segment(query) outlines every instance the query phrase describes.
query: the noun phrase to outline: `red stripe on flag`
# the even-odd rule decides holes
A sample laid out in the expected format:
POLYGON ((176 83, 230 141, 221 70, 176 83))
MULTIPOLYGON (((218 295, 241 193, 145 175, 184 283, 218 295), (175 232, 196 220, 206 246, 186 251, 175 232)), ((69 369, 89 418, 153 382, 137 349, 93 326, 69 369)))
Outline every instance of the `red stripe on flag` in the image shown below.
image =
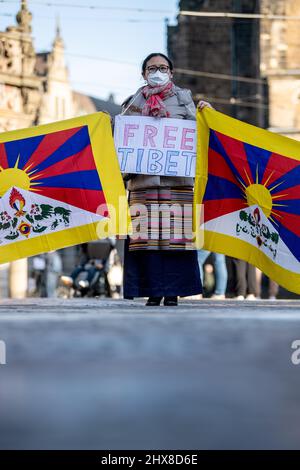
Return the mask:
MULTIPOLYGON (((43 178, 55 176, 62 174, 64 174, 81 171, 95 170, 96 168, 92 151, 91 144, 83 150, 82 151, 54 164, 43 170, 32 175, 32 179, 36 176, 43 178)), ((32 180, 38 182, 39 178, 32 180)))
POLYGON ((43 140, 42 140, 37 148, 26 163, 26 168, 28 165, 32 165, 31 168, 32 169, 51 155, 60 147, 70 138, 78 132, 82 127, 77 127, 79 128, 74 128, 66 130, 60 131, 55 132, 50 134, 46 134, 43 140))
POLYGON ((235 177, 230 168, 227 164, 223 157, 218 153, 212 149, 209 149, 208 160, 208 174, 216 176, 225 179, 239 186, 241 186, 237 179, 235 177))
POLYGON ((40 187, 36 194, 48 197, 54 199, 59 203, 59 201, 69 204, 84 210, 100 215, 104 215, 105 210, 107 210, 105 198, 103 191, 95 190, 86 190, 75 188, 60 188, 40 187), (97 213, 97 210, 100 205, 104 205, 101 211, 97 213))
POLYGON ((215 132, 229 158, 245 182, 247 186, 254 183, 251 170, 249 166, 247 157, 244 146, 242 142, 238 140, 227 136, 216 131, 215 132))
MULTIPOLYGON (((294 159, 285 157, 276 153, 272 153, 269 159, 268 164, 265 170, 263 178, 261 184, 265 185, 268 180, 267 187, 268 188, 279 178, 286 173, 290 171, 300 165, 300 162, 294 159)), ((280 190, 280 186, 278 189, 280 190)))
POLYGON ((8 168, 9 166, 8 164, 6 152, 4 143, 0 143, 0 166, 4 169, 8 168))
MULTIPOLYGON (((282 217, 277 217, 277 219, 285 228, 299 237, 300 237, 300 216, 281 211, 276 208, 274 208, 275 212, 279 214, 282 217)), ((271 217, 276 220, 276 214, 271 217)))
POLYGON ((278 203, 282 200, 287 200, 291 199, 291 200, 295 199, 299 199, 300 201, 300 185, 299 185, 288 188, 280 192, 276 193, 275 192, 272 194, 274 203, 278 203), (275 195, 275 200, 274 198, 275 195))
POLYGON ((239 210, 245 209, 249 205, 241 200, 237 199, 223 199, 221 200, 210 200, 204 202, 204 222, 208 222, 208 221, 239 210))

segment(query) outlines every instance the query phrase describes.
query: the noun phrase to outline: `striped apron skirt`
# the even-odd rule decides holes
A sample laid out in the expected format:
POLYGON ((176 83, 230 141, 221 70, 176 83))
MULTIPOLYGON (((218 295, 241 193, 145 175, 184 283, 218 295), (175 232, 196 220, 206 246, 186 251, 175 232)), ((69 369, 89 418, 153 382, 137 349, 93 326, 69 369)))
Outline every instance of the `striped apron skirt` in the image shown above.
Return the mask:
POLYGON ((124 298, 144 297, 187 296, 199 294, 202 290, 197 254, 192 243, 192 217, 193 187, 164 187, 148 188, 131 191, 129 195, 129 203, 132 219, 133 233, 126 239, 124 258, 124 298))

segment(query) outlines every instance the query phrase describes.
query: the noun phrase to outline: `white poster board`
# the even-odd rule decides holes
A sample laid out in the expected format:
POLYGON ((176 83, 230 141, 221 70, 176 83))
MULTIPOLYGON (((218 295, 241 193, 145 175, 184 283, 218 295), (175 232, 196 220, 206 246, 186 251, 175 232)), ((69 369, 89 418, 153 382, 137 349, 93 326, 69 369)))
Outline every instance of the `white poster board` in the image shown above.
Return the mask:
POLYGON ((191 120, 160 118, 137 116, 125 116, 117 115, 115 119, 114 140, 121 170, 122 173, 193 177, 195 174, 196 152, 196 122, 191 120))

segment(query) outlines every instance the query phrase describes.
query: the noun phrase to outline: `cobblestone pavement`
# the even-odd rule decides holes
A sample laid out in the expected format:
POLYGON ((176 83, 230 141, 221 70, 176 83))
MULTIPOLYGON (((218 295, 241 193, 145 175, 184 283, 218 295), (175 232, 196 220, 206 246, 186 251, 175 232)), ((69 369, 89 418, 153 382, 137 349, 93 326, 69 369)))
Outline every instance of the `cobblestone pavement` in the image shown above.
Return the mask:
POLYGON ((177 309, 144 307, 142 301, 77 299, 65 300, 29 299, 25 301, 0 300, 0 339, 6 342, 7 365, 0 365, 0 449, 205 449, 300 448, 300 366, 293 365, 291 343, 300 337, 300 301, 221 302, 205 301, 183 301, 177 309))

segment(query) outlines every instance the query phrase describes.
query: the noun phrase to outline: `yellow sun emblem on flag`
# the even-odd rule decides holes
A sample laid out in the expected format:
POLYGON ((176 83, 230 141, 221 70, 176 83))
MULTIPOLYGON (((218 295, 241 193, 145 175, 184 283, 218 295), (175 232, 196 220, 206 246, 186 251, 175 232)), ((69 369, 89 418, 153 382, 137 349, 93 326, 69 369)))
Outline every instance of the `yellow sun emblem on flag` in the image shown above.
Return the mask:
POLYGON ((16 162, 14 167, 10 168, 4 169, 0 166, 0 198, 13 186, 26 190, 35 190, 31 187, 39 184, 33 182, 36 178, 40 177, 40 174, 33 176, 36 171, 37 170, 29 172, 31 165, 23 169, 18 168, 20 157, 19 155, 16 162))
POLYGON ((258 183, 258 166, 256 172, 256 182, 253 184, 245 169, 245 174, 249 183, 249 186, 247 186, 239 179, 240 183, 242 186, 245 194, 244 196, 247 202, 248 206, 257 205, 260 207, 267 218, 270 219, 276 224, 276 222, 272 216, 272 215, 276 215, 276 217, 282 217, 276 212, 276 207, 280 207, 287 206, 284 204, 278 204, 275 202, 277 198, 282 198, 282 193, 280 196, 272 195, 272 191, 277 187, 283 183, 282 182, 272 187, 268 187, 268 184, 274 172, 271 173, 264 184, 258 183))

